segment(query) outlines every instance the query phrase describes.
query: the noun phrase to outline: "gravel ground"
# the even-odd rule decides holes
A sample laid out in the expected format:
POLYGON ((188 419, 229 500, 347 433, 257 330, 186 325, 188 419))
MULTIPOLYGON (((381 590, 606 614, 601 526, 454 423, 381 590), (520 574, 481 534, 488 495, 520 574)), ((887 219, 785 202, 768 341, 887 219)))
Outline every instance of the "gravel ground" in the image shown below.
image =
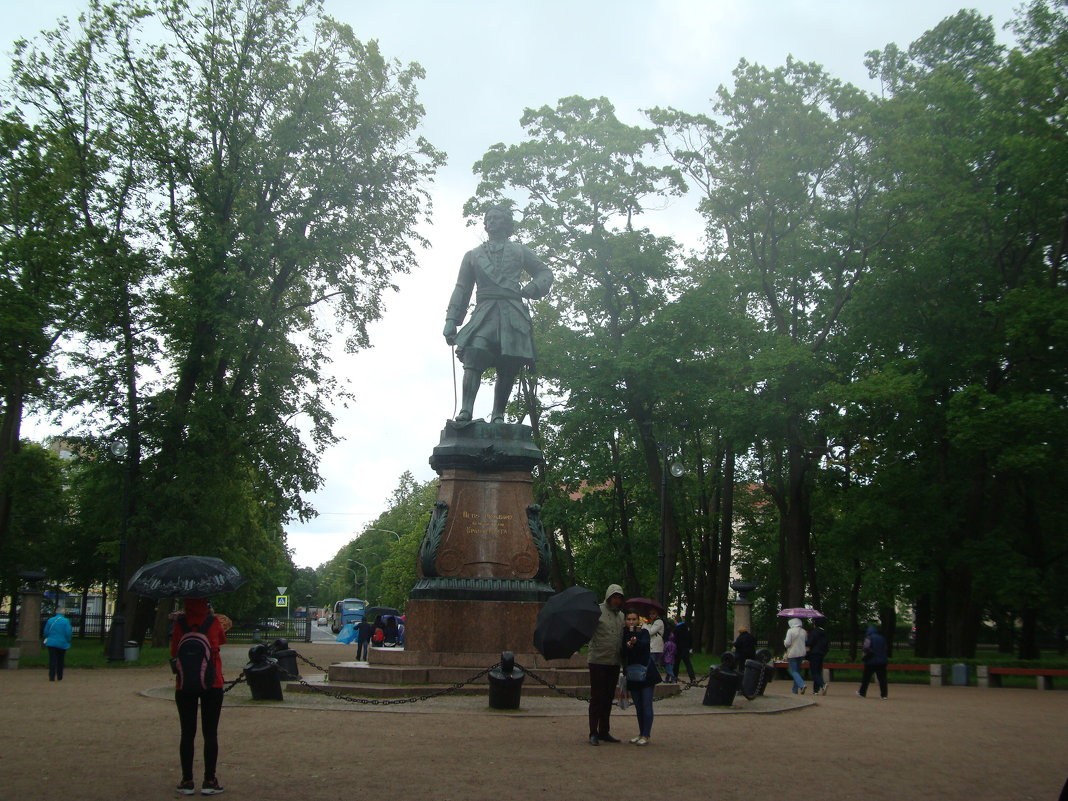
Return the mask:
MULTIPOLYGON (((854 684, 832 684, 827 697, 792 697, 780 681, 759 705, 745 702, 726 714, 700 706, 700 689, 657 704, 652 741, 641 751, 628 744, 588 746, 584 705, 568 698, 524 698, 520 712, 488 712, 484 697, 451 697, 414 704, 366 707, 288 692, 285 702, 253 703, 241 685, 230 694, 222 716, 219 775, 229 797, 335 801, 349 798, 424 801, 596 800, 640 794, 721 799, 809 797, 834 801, 897 799, 1055 800, 1068 774, 1068 692, 891 685, 889 701, 856 698, 854 684)), ((166 667, 68 670, 64 682, 49 683, 43 668, 0 672, 0 797, 14 801, 176 799, 178 729, 166 667)), ((321 665, 350 658, 347 648, 299 643, 296 650, 321 665)), ((633 713, 615 712, 613 733, 625 739, 637 733, 633 713)), ((226 647, 227 676, 243 662, 247 647, 226 647)))

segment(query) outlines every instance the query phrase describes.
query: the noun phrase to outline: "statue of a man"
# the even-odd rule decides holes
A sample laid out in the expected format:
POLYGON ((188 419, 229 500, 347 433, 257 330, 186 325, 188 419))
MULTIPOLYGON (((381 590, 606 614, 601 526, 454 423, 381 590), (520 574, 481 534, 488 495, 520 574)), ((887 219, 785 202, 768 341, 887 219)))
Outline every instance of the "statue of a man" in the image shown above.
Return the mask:
POLYGON ((456 346, 457 356, 463 364, 462 401, 456 421, 471 421, 475 399, 485 370, 493 366, 497 373, 491 422, 504 422, 504 411, 520 369, 524 366, 533 367, 535 358, 531 319, 524 298, 537 299, 548 295, 552 282, 552 272, 526 246, 509 240, 515 226, 508 207, 493 206, 486 212, 484 222, 489 241, 465 253, 448 307, 443 334, 448 344, 456 346), (457 330, 464 323, 472 292, 477 286, 476 305, 467 324, 457 330), (524 273, 530 276, 529 283, 522 283, 524 273))

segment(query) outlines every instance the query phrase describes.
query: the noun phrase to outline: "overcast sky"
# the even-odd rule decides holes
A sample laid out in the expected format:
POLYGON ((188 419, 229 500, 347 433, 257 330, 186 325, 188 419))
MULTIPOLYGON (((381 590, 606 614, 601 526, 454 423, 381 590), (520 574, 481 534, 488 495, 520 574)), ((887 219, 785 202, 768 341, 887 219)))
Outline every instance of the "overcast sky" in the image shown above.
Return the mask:
MULTIPOLYGON (((956 3, 941 0, 528 0, 374 0, 326 0, 327 12, 352 26, 361 40, 378 39, 386 57, 421 63, 428 74, 419 91, 427 113, 421 133, 450 159, 433 186, 434 222, 422 232, 431 243, 416 271, 399 279, 400 292, 387 298, 385 318, 371 327, 372 349, 354 356, 337 353, 334 368, 350 380, 358 400, 336 413, 342 442, 324 455, 321 470, 326 485, 312 500, 320 514, 312 523, 287 527, 297 566, 318 566, 385 510, 387 499, 406 469, 422 481, 434 477, 427 460, 454 408, 452 355, 441 336, 444 312, 463 252, 481 242, 480 229, 465 226, 461 207, 477 186, 470 167, 492 144, 520 141, 519 118, 525 108, 551 105, 564 96, 608 97, 625 123, 644 123, 640 109, 664 105, 704 113, 719 84, 730 84, 731 72, 741 58, 775 68, 789 56, 822 64, 833 76, 873 90, 863 65, 864 52, 894 42, 903 47, 959 8, 974 8, 991 17, 1000 31, 1017 4, 1006 0, 956 3)), ((88 4, 71 0, 0 0, 0 45, 7 57, 13 40, 51 27, 60 16, 74 17, 88 4)), ((696 248, 701 229, 688 199, 646 216, 645 225, 696 248)), ((491 391, 479 394, 475 416, 488 415, 491 391)), ((51 432, 28 424, 23 435, 38 438, 51 432)))

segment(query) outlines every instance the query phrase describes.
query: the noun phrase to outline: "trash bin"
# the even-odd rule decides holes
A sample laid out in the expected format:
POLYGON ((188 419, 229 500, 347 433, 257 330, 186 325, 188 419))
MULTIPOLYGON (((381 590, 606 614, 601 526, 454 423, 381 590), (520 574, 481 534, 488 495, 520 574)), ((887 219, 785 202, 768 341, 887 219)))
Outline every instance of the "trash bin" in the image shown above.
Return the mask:
POLYGON ((281 687, 277 660, 269 657, 267 653, 267 647, 263 645, 256 645, 249 649, 249 662, 244 669, 245 677, 251 691, 253 700, 284 700, 281 687))
POLYGON ((125 662, 134 662, 138 661, 140 648, 138 643, 135 641, 129 641, 125 643, 124 652, 124 658, 125 662))
POLYGON ((754 659, 746 659, 741 681, 741 694, 748 700, 763 695, 770 676, 774 671, 768 664, 754 659))
POLYGON ((969 686, 969 675, 968 666, 963 663, 955 663, 952 667, 952 676, 951 681, 953 686, 969 686))
POLYGON ((519 709, 522 685, 525 676, 522 670, 515 667, 513 653, 507 651, 501 653, 501 663, 499 667, 492 670, 488 673, 489 685, 489 707, 495 709, 519 709))

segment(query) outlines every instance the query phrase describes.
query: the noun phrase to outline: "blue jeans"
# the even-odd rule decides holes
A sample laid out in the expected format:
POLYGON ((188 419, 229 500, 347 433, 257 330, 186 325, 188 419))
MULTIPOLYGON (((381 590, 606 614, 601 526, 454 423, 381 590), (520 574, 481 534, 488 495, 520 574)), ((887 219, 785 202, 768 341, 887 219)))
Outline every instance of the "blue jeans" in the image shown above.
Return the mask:
POLYGON ((794 657, 788 659, 789 670, 794 682, 792 692, 796 694, 800 690, 805 688, 805 683, 800 672, 804 657, 794 657))
POLYGON ((633 690, 629 690, 635 710, 639 727, 639 736, 650 737, 653 720, 653 707, 654 685, 649 685, 633 690))

